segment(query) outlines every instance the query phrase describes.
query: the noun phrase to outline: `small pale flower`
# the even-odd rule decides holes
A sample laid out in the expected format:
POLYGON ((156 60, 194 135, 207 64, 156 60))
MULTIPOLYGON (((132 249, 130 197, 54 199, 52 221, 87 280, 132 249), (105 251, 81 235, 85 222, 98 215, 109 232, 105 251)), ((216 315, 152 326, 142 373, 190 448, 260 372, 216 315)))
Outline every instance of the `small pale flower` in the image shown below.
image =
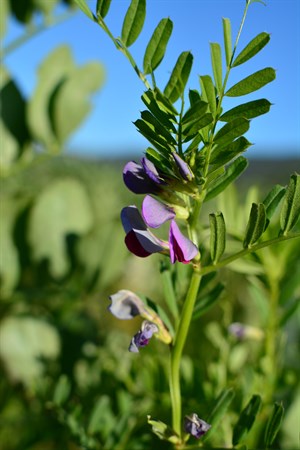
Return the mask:
POLYGON ((141 328, 137 334, 133 337, 129 347, 129 351, 135 353, 139 352, 139 348, 141 348, 147 346, 154 333, 157 333, 159 330, 157 326, 153 323, 149 321, 143 321, 141 328))
POLYGON ((197 414, 193 412, 193 414, 186 416, 185 415, 184 424, 184 428, 186 433, 190 434, 196 438, 198 439, 202 437, 211 427, 211 425, 210 425, 203 420, 199 418, 197 414))

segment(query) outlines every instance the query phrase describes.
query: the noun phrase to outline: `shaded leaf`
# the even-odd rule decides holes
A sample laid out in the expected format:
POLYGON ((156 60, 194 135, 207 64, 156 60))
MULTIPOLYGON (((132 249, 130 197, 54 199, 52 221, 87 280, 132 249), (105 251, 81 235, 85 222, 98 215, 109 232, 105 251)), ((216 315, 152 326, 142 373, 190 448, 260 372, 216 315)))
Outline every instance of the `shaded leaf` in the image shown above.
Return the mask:
POLYGON ((268 100, 264 99, 261 99, 248 102, 233 108, 220 116, 219 120, 227 122, 237 118, 243 117, 247 119, 251 119, 259 116, 266 113, 270 110, 271 104, 268 100))
POLYGON ((190 89, 189 92, 189 99, 191 107, 195 105, 197 102, 201 100, 201 98, 200 93, 196 90, 194 89, 190 89))
POLYGON ((208 75, 203 75, 205 76, 200 76, 200 83, 201 87, 202 99, 208 103, 210 111, 214 117, 216 113, 216 90, 211 77, 208 75))
POLYGON ((170 144, 176 145, 176 141, 174 138, 166 128, 162 125, 160 121, 159 121, 148 111, 142 111, 141 114, 142 119, 150 125, 152 125, 154 132, 166 139, 169 143, 170 144))
POLYGON ((216 134, 214 138, 214 143, 223 146, 231 142, 236 138, 241 136, 249 130, 250 124, 249 120, 242 117, 237 118, 232 120, 224 125, 216 134))
POLYGON ((177 444, 181 442, 181 440, 179 436, 167 425, 161 421, 152 420, 150 415, 147 418, 149 426, 150 425, 151 425, 153 433, 158 436, 161 440, 165 440, 170 442, 174 444, 177 444))
POLYGON ((115 427, 115 417, 112 410, 110 398, 106 395, 102 395, 96 402, 93 408, 89 419, 88 430, 89 434, 94 434, 98 432, 107 437, 112 433, 115 427))
POLYGON ((255 244, 261 236, 265 230, 266 218, 266 209, 263 203, 252 203, 250 214, 243 243, 244 248, 248 248, 255 244))
POLYGON ((163 155, 159 153, 154 149, 150 147, 148 147, 146 151, 146 157, 151 161, 152 161, 157 169, 163 171, 161 172, 173 174, 173 169, 171 165, 169 160, 163 155))
POLYGON ((221 192, 241 174, 246 168, 248 164, 247 160, 241 156, 235 160, 226 168, 225 173, 212 182, 208 187, 208 190, 205 199, 206 202, 211 199, 217 195, 221 192))
POLYGON ((300 214, 300 176, 295 173, 290 177, 290 181, 285 193, 281 210, 280 220, 281 232, 285 236, 296 224, 299 218, 300 214))
POLYGON ((257 90, 261 88, 275 79, 276 75, 274 68, 266 68, 258 71, 242 80, 230 88, 224 95, 231 97, 242 96, 248 94, 257 90))
POLYGON ((12 13, 18 21, 24 24, 25 24, 29 23, 32 18, 32 16, 34 12, 34 5, 30 2, 21 2, 18 0, 10 0, 10 8, 12 13))
POLYGON ((156 118, 158 120, 170 131, 175 133, 176 129, 173 123, 175 120, 175 115, 166 110, 165 106, 159 101, 157 99, 154 92, 152 90, 148 90, 141 96, 142 100, 147 107, 156 118))
POLYGON ((218 424, 220 423, 232 401, 235 395, 234 389, 230 388, 228 389, 224 389, 217 398, 214 405, 213 409, 208 418, 208 423, 211 423, 211 428, 208 432, 203 438, 203 441, 207 440, 218 428, 218 424))
POLYGON ((192 66, 193 60, 193 55, 189 52, 182 52, 178 58, 169 80, 164 90, 164 93, 169 100, 173 103, 183 94, 185 86, 189 77, 192 66))
POLYGON ((237 156, 241 153, 245 151, 252 145, 244 136, 240 136, 240 137, 226 145, 217 145, 213 150, 210 160, 210 164, 217 165, 217 166, 226 164, 237 156))
POLYGON ((242 439, 246 436, 252 427, 256 417, 260 409, 261 403, 261 397, 258 395, 253 395, 246 407, 242 411, 238 420, 238 421, 234 427, 233 432, 232 443, 234 446, 240 443, 242 439))
POLYGON ((106 16, 109 10, 111 2, 111 0, 97 0, 96 10, 97 16, 99 16, 103 18, 106 16))
POLYGON ((132 45, 138 37, 143 28, 146 12, 146 0, 132 0, 130 5, 128 9, 123 23, 121 35, 123 43, 128 47, 132 45))
POLYGON ((144 57, 143 63, 144 73, 146 74, 150 73, 156 69, 162 60, 164 56, 169 39, 172 33, 173 25, 172 21, 168 18, 166 19, 162 19, 154 31, 152 36, 147 46, 144 57))
POLYGON ((225 49, 226 63, 229 68, 231 60, 232 54, 232 41, 231 24, 230 19, 226 18, 223 18, 222 21, 223 27, 224 45, 225 49))
POLYGON ((265 45, 269 42, 270 38, 269 34, 265 32, 262 32, 249 42, 249 43, 241 52, 235 59, 231 67, 235 67, 239 65, 244 63, 254 56, 261 50, 263 49, 265 45))
POLYGON ((210 48, 212 65, 214 78, 218 93, 221 94, 222 90, 222 61, 221 48, 219 44, 217 43, 210 43, 210 48))
POLYGON ((150 124, 141 119, 139 119, 134 122, 134 124, 142 135, 153 145, 161 152, 166 155, 167 155, 171 152, 172 148, 172 147, 169 143, 164 137, 157 134, 153 126, 150 124))
POLYGON ((273 443, 276 437, 281 426, 282 421, 284 413, 284 409, 282 405, 276 402, 274 405, 273 411, 269 418, 266 428, 265 433, 264 439, 264 443, 266 447, 270 447, 273 443))
POLYGON ((53 402, 55 405, 59 407, 63 405, 67 400, 70 394, 71 389, 71 385, 69 380, 67 376, 63 374, 59 378, 57 384, 56 384, 53 396, 53 402))
POLYGON ((210 251, 211 257, 213 264, 217 263, 220 258, 224 252, 225 248, 226 240, 226 228, 224 218, 222 212, 213 213, 209 214, 210 228, 210 251))
POLYGON ((182 128, 182 133, 185 137, 183 142, 187 142, 192 139, 194 138, 195 134, 199 132, 199 131, 213 122, 213 116, 209 113, 205 113, 203 116, 196 120, 188 124, 182 128))
POLYGON ((220 299, 220 297, 225 287, 222 283, 218 283, 215 287, 205 294, 201 295, 197 300, 193 313, 193 320, 195 320, 202 316, 204 314, 214 306, 220 299))

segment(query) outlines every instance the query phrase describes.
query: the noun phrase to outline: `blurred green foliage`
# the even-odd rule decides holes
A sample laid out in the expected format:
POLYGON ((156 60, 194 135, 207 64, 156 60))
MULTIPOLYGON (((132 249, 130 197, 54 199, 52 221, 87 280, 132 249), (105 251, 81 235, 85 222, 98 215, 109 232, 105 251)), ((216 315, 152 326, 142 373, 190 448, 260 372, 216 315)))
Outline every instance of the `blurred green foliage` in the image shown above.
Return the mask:
MULTIPOLYGON (((156 275, 161 259, 155 256, 142 262, 125 250, 119 215, 122 206, 132 201, 121 180, 121 163, 100 163, 64 157, 60 154, 65 141, 89 112, 88 98, 103 82, 103 67, 95 63, 77 68, 67 47, 60 47, 47 56, 40 67, 37 85, 31 98, 25 98, 9 73, 3 68, 1 91, 1 177, 0 270, 1 290, 0 355, 1 363, 0 394, 1 400, 0 447, 6 450, 124 449, 169 448, 169 444, 160 442, 148 431, 147 414, 168 421, 170 406, 168 390, 168 351, 161 343, 154 342, 137 357, 127 351, 131 336, 139 327, 138 318, 133 323, 120 323, 107 313, 108 295, 124 287, 143 292, 163 307, 162 280, 156 275)), ((187 413, 196 410, 214 426, 205 438, 205 446, 229 447, 234 427, 250 448, 261 448, 266 440, 275 448, 296 448, 298 441, 297 411, 300 399, 298 347, 299 338, 300 256, 298 241, 291 240, 232 263, 217 275, 208 274, 203 278, 186 355, 182 361, 183 407, 187 413), (238 419, 254 393, 263 399, 258 420, 248 434, 238 419), (278 421, 278 406, 272 417, 274 401, 284 406, 283 427, 273 443, 268 426, 269 420, 278 421), (228 328, 235 321, 253 326, 253 334, 242 341, 229 334, 228 328)), ((214 210, 222 210, 227 224, 226 254, 241 246, 252 202, 260 202, 265 194, 254 187, 246 194, 231 187, 215 201, 214 210)), ((20 22, 27 22, 38 9, 49 15, 56 2, 12 2, 9 7, 20 22)), ((171 267, 165 267, 175 281, 177 299, 182 299, 186 286, 186 265, 171 267)), ((202 254, 209 254, 209 206, 201 232, 202 254)), ((280 229, 278 217, 266 232, 270 234, 280 229)))

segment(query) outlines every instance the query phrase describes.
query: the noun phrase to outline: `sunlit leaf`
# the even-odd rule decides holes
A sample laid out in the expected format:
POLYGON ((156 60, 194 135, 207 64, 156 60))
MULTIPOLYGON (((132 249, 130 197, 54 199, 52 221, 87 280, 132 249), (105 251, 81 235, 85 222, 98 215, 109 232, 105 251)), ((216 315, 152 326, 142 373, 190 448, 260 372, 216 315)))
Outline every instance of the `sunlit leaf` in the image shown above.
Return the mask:
POLYGON ((210 48, 212 65, 214 78, 218 93, 221 94, 223 82, 222 81, 222 59, 221 48, 219 44, 217 43, 210 43, 210 48))
POLYGON ((185 86, 189 77, 192 66, 193 60, 193 55, 189 52, 182 52, 178 58, 170 77, 170 78, 164 90, 164 93, 169 100, 173 103, 183 94, 185 86))
POLYGON ((96 11, 97 15, 103 18, 106 16, 109 10, 111 2, 111 0, 97 0, 96 11))
POLYGON ((89 18, 93 20, 93 15, 87 4, 85 0, 74 0, 77 5, 89 18))
POLYGON ((229 68, 231 60, 232 54, 232 41, 231 28, 231 24, 230 19, 226 18, 222 18, 223 29, 224 43, 225 49, 226 63, 229 68))
POLYGON ((192 139, 194 138, 195 134, 199 132, 199 131, 213 122, 213 116, 209 113, 205 113, 203 116, 198 119, 194 121, 189 123, 186 125, 182 127, 182 133, 184 136, 184 141, 182 142, 187 142, 192 139))
POLYGON ((146 110, 147 111, 142 111, 141 114, 142 119, 150 125, 152 125, 153 129, 157 135, 161 136, 168 141, 170 145, 171 144, 176 145, 176 141, 172 135, 170 133, 154 116, 150 112, 146 110))
POLYGON ((249 120, 242 117, 238 117, 225 124, 216 134, 214 138, 214 143, 223 146, 231 142, 236 138, 241 136, 249 130, 250 124, 249 120))
POLYGON ((282 404, 276 402, 273 409, 272 413, 270 416, 266 427, 264 439, 264 444, 266 447, 270 447, 273 443, 280 429, 284 413, 284 409, 282 405, 282 404))
POLYGON ((201 87, 202 99, 208 103, 209 105, 210 111, 214 117, 216 113, 216 89, 213 83, 212 78, 208 75, 203 75, 205 76, 200 76, 200 83, 201 87))
POLYGON ((217 145, 214 149, 211 156, 210 160, 210 164, 220 166, 218 165, 223 165, 227 163, 237 156, 245 151, 252 145, 244 136, 240 136, 235 140, 225 145, 217 145))
POLYGON ((150 124, 141 119, 139 119, 134 122, 134 124, 142 135, 153 145, 161 152, 166 155, 170 153, 172 149, 172 145, 162 136, 157 134, 154 127, 150 124))
POLYGON ((225 94, 226 96, 233 97, 242 96, 248 94, 257 90, 261 88, 275 79, 276 74, 274 69, 269 67, 258 71, 242 80, 230 88, 225 94))
POLYGON ((266 209, 263 203, 256 204, 258 203, 253 203, 251 209, 249 218, 243 243, 243 245, 246 249, 256 243, 265 230, 266 218, 266 209))
POLYGON ((213 213, 209 214, 210 228, 210 251, 211 257, 213 264, 217 263, 220 258, 224 252, 225 248, 226 240, 226 228, 224 218, 222 212, 213 213))
POLYGON ((168 18, 160 21, 153 34, 147 46, 144 57, 143 63, 144 73, 146 74, 150 73, 156 69, 162 60, 164 56, 168 42, 172 32, 173 24, 171 20, 168 18))
POLYGON ((239 65, 244 63, 254 56, 261 50, 263 49, 265 45, 269 42, 270 38, 269 34, 265 32, 262 32, 249 42, 249 43, 241 52, 235 59, 233 62, 232 67, 235 67, 239 65))
POLYGON ((299 218, 300 214, 300 175, 295 173, 290 177, 290 181, 285 194, 281 211, 280 219, 281 233, 285 235, 294 228, 299 218))
POLYGON ((146 0, 132 0, 130 5, 128 9, 123 23, 121 36, 124 44, 128 47, 132 45, 135 42, 143 28, 146 12, 146 0))
POLYGON ((256 417, 260 409, 261 403, 261 397, 258 395, 253 395, 246 407, 242 411, 238 420, 238 421, 234 427, 233 432, 232 443, 234 446, 240 443, 242 439, 246 436, 252 427, 256 417))
POLYGON ((248 102, 233 108, 228 111, 220 116, 219 120, 227 122, 234 119, 239 117, 243 117, 249 119, 254 118, 266 113, 270 110, 271 104, 268 100, 264 99, 261 99, 248 102))
POLYGON ((162 102, 158 101, 155 94, 152 90, 148 90, 141 96, 142 100, 149 110, 169 131, 176 132, 176 129, 173 123, 175 120, 175 115, 168 110, 167 111, 165 106, 162 102))

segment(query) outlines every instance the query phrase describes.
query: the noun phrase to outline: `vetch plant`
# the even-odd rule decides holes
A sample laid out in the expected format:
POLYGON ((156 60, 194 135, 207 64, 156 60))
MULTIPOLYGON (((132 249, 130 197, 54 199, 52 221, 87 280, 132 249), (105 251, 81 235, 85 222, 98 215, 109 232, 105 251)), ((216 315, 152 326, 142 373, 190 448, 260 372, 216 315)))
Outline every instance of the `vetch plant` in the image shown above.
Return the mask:
MULTIPOLYGON (((227 247, 228 235, 223 212, 215 210, 215 199, 244 172, 248 164, 244 154, 251 144, 244 135, 249 129, 251 120, 269 111, 271 103, 263 98, 249 101, 224 111, 223 100, 245 96, 262 88, 275 79, 275 70, 269 66, 261 69, 230 86, 230 72, 248 61, 263 49, 270 39, 270 35, 265 32, 258 34, 238 53, 238 44, 249 6, 256 0, 247 0, 238 33, 233 45, 230 20, 226 18, 222 20, 224 37, 223 48, 217 43, 210 43, 212 75, 199 76, 200 88, 185 91, 193 63, 193 55, 186 50, 180 54, 164 89, 156 85, 155 72, 164 57, 173 26, 170 19, 162 19, 155 29, 145 51, 142 68, 138 65, 129 49, 141 33, 146 15, 146 0, 132 0, 124 19, 120 37, 115 37, 104 21, 111 4, 110 0, 98 0, 95 13, 84 0, 75 0, 82 11, 110 37, 117 49, 123 53, 146 88, 141 98, 146 108, 135 122, 136 129, 151 143, 140 162, 129 161, 123 169, 124 184, 132 193, 145 195, 140 212, 135 205, 125 206, 120 214, 125 234, 125 243, 130 253, 143 258, 158 252, 173 265, 183 263, 190 269, 185 272, 189 279, 183 301, 177 295, 171 268, 167 270, 168 282, 164 284, 167 309, 157 312, 134 293, 123 289, 111 296, 110 312, 120 319, 129 319, 139 314, 145 320, 129 344, 129 350, 136 353, 151 342, 153 337, 168 345, 170 354, 169 375, 170 400, 172 412, 172 424, 168 425, 149 416, 148 421, 154 433, 161 439, 168 441, 177 448, 193 448, 195 440, 189 447, 189 438, 209 440, 220 418, 226 411, 233 398, 232 390, 223 391, 218 398, 216 408, 200 418, 197 411, 183 411, 181 385, 181 366, 184 349, 192 320, 199 317, 219 299, 224 286, 213 288, 210 300, 198 300, 204 276, 218 271, 236 261, 277 243, 300 237, 296 227, 300 211, 300 177, 295 172, 286 187, 276 185, 262 202, 252 204, 244 235, 236 240, 238 250, 227 247), (280 209, 280 229, 270 237, 269 232, 273 214, 280 209), (162 239, 149 230, 159 228, 164 224, 169 224, 168 238, 162 239), (203 204, 210 208, 208 228, 203 204), (223 54, 227 63, 224 68, 223 54)), ((243 443, 260 412, 262 400, 260 395, 254 394, 234 424, 232 435, 232 446, 243 443)), ((283 407, 276 407, 270 415, 265 435, 265 446, 271 445, 279 428, 277 418, 282 418, 283 407)), ((266 334, 266 359, 268 367, 275 367, 274 342, 278 325, 274 320, 266 334)), ((259 340, 264 339, 264 334, 250 325, 232 324, 229 332, 240 338, 254 335, 259 340)), ((267 397, 268 409, 273 399, 271 389, 267 397)), ((273 302, 272 318, 276 316, 276 303, 273 302)))

